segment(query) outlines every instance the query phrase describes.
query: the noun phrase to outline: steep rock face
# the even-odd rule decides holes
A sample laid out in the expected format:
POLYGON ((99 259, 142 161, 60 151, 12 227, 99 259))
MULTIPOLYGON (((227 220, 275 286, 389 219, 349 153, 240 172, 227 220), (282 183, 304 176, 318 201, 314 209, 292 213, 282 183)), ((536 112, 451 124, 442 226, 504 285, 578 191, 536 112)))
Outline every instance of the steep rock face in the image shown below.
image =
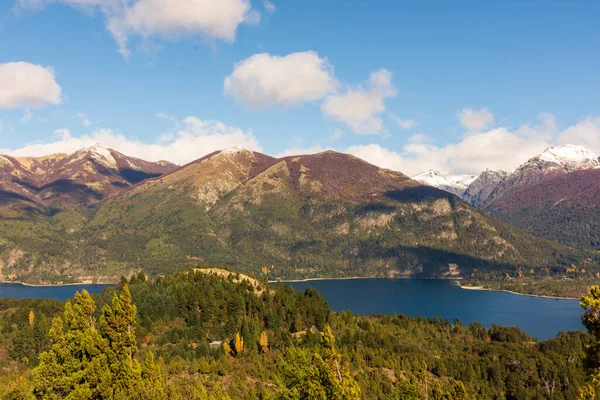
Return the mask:
POLYGON ((488 169, 481 173, 480 176, 471 183, 463 194, 462 198, 473 206, 478 207, 483 206, 492 193, 500 183, 504 181, 510 173, 504 170, 490 170, 488 169))
POLYGON ((469 186, 477 177, 474 175, 444 175, 435 170, 428 170, 413 177, 413 179, 427 185, 435 187, 453 194, 459 197, 462 197, 469 186))

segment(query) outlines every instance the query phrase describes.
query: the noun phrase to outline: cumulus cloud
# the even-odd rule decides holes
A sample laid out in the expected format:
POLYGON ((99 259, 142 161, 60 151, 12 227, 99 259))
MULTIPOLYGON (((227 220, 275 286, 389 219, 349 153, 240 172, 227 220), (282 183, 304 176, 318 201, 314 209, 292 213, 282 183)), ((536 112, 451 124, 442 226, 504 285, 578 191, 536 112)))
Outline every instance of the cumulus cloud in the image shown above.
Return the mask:
POLYGON ((469 109, 471 108, 465 108, 458 113, 457 117, 460 121, 461 125, 471 132, 479 132, 488 128, 492 125, 494 121, 494 117, 492 113, 487 110, 487 108, 483 108, 479 110, 469 109))
POLYGON ((559 144, 565 144, 569 143, 582 145, 595 152, 600 154, 600 116, 589 117, 562 132, 558 139, 559 144))
POLYGON ((275 106, 289 107, 319 100, 335 90, 337 86, 332 67, 325 58, 321 58, 316 52, 308 51, 294 53, 284 56, 276 56, 265 53, 256 54, 235 64, 233 72, 224 80, 224 92, 249 109, 258 109, 275 106))
POLYGON ((90 134, 74 135, 67 129, 61 129, 54 132, 53 140, 43 143, 33 143, 18 149, 0 149, 0 154, 6 154, 16 156, 40 156, 55 153, 71 153, 81 148, 99 143, 127 155, 150 161, 166 160, 179 164, 188 163, 214 151, 234 146, 261 151, 261 147, 252 132, 229 126, 219 121, 207 121, 191 116, 180 121, 168 140, 155 143, 144 143, 109 129, 98 129, 90 134))
POLYGON ((57 104, 61 103, 61 88, 56 82, 53 70, 49 68, 25 62, 11 62, 9 63, 0 64, 0 109, 30 108, 41 107, 50 104, 57 104))
POLYGON ((353 88, 348 88, 346 92, 342 94, 336 94, 328 96, 321 107, 323 114, 328 117, 345 123, 349 129, 358 134, 377 134, 382 131, 383 125, 381 114, 385 112, 386 108, 384 103, 385 99, 397 95, 397 90, 392 84, 392 76, 391 72, 385 69, 380 69, 372 73, 369 80, 366 84, 353 88))
POLYGON ((411 136, 408 144, 403 147, 401 151, 393 151, 377 144, 359 145, 350 147, 345 151, 381 167, 397 170, 411 176, 428 169, 436 169, 444 173, 478 174, 487 168, 512 170, 552 145, 569 143, 584 146, 600 154, 600 117, 590 117, 562 131, 558 127, 553 116, 549 114, 540 114, 540 124, 524 125, 513 131, 503 128, 499 128, 467 135, 458 142, 437 147, 428 137, 421 134, 411 136))
POLYGON ((184 35, 201 35, 205 37, 231 42, 235 40, 237 30, 240 24, 245 23, 255 24, 260 21, 260 13, 251 8, 250 0, 88 0, 18 0, 18 5, 22 8, 40 8, 50 3, 59 3, 81 9, 87 12, 100 11, 105 17, 107 30, 111 33, 118 45, 120 53, 125 57, 129 56, 128 41, 130 36, 174 38, 184 35))

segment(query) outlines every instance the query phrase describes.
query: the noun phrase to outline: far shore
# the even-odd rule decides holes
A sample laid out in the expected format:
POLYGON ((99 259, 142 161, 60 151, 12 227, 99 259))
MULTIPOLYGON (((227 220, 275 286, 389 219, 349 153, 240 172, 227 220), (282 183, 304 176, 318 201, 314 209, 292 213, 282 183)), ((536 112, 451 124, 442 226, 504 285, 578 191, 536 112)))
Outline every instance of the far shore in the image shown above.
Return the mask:
POLYGON ((492 289, 479 286, 465 286, 459 285, 459 287, 466 290, 489 291, 504 292, 517 295, 533 297, 545 298, 549 299, 570 300, 579 300, 581 298, 552 296, 540 295, 521 293, 513 291, 501 289, 492 289))
POLYGON ((25 286, 30 287, 60 287, 75 286, 98 285, 117 285, 114 283, 105 283, 85 282, 73 283, 51 284, 31 284, 22 282, 12 281, 0 281, 0 284, 13 284, 25 286))
POLYGON ((384 277, 344 277, 342 278, 311 278, 291 280, 270 280, 269 283, 298 283, 314 281, 348 280, 361 279, 433 279, 457 281, 458 282, 457 286, 462 289, 468 290, 489 291, 504 292, 516 295, 549 299, 568 300, 580 300, 580 298, 539 295, 522 293, 508 290, 487 288, 480 286, 464 286, 459 283, 463 279, 459 277, 437 277, 433 278, 421 277, 392 277, 388 278, 384 277))

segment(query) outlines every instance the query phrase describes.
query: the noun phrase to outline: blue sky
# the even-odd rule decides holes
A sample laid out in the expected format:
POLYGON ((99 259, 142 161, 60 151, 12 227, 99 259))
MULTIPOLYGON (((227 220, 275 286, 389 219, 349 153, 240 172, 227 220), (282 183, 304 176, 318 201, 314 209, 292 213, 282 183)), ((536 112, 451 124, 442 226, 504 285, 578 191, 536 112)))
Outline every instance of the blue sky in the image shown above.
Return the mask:
POLYGON ((123 152, 150 159, 166 158, 182 164, 217 148, 239 145, 276 155, 319 151, 330 148, 351 153, 382 166, 413 174, 429 168, 458 173, 476 173, 485 168, 512 168, 549 145, 574 142, 600 153, 600 1, 511 0, 501 1, 302 1, 190 0, 184 7, 179 0, 127 0, 125 4, 115 0, 4 0, 0 6, 0 150, 22 156, 69 150, 98 140, 123 152), (20 82, 13 84, 19 70, 20 82))

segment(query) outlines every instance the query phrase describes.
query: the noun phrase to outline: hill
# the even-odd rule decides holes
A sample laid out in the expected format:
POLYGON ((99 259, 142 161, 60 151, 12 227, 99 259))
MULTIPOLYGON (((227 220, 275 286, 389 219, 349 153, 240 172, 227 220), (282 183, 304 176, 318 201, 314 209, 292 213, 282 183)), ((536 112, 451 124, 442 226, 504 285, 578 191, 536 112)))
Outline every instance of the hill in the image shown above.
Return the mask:
POLYGON ((540 278, 563 276, 573 262, 586 268, 586 277, 595 275, 594 265, 581 254, 553 243, 521 232, 473 207, 451 194, 422 184, 401 173, 379 168, 355 157, 330 151, 319 154, 276 158, 239 148, 213 153, 164 175, 141 182, 116 195, 111 195, 81 212, 80 208, 65 206, 52 213, 26 211, 14 219, 4 218, 0 227, 0 279, 38 283, 85 281, 114 282, 121 276, 144 270, 154 276, 195 266, 199 263, 231 266, 237 271, 275 279, 364 276, 397 277, 446 277, 475 279, 484 281, 524 276, 540 278))

